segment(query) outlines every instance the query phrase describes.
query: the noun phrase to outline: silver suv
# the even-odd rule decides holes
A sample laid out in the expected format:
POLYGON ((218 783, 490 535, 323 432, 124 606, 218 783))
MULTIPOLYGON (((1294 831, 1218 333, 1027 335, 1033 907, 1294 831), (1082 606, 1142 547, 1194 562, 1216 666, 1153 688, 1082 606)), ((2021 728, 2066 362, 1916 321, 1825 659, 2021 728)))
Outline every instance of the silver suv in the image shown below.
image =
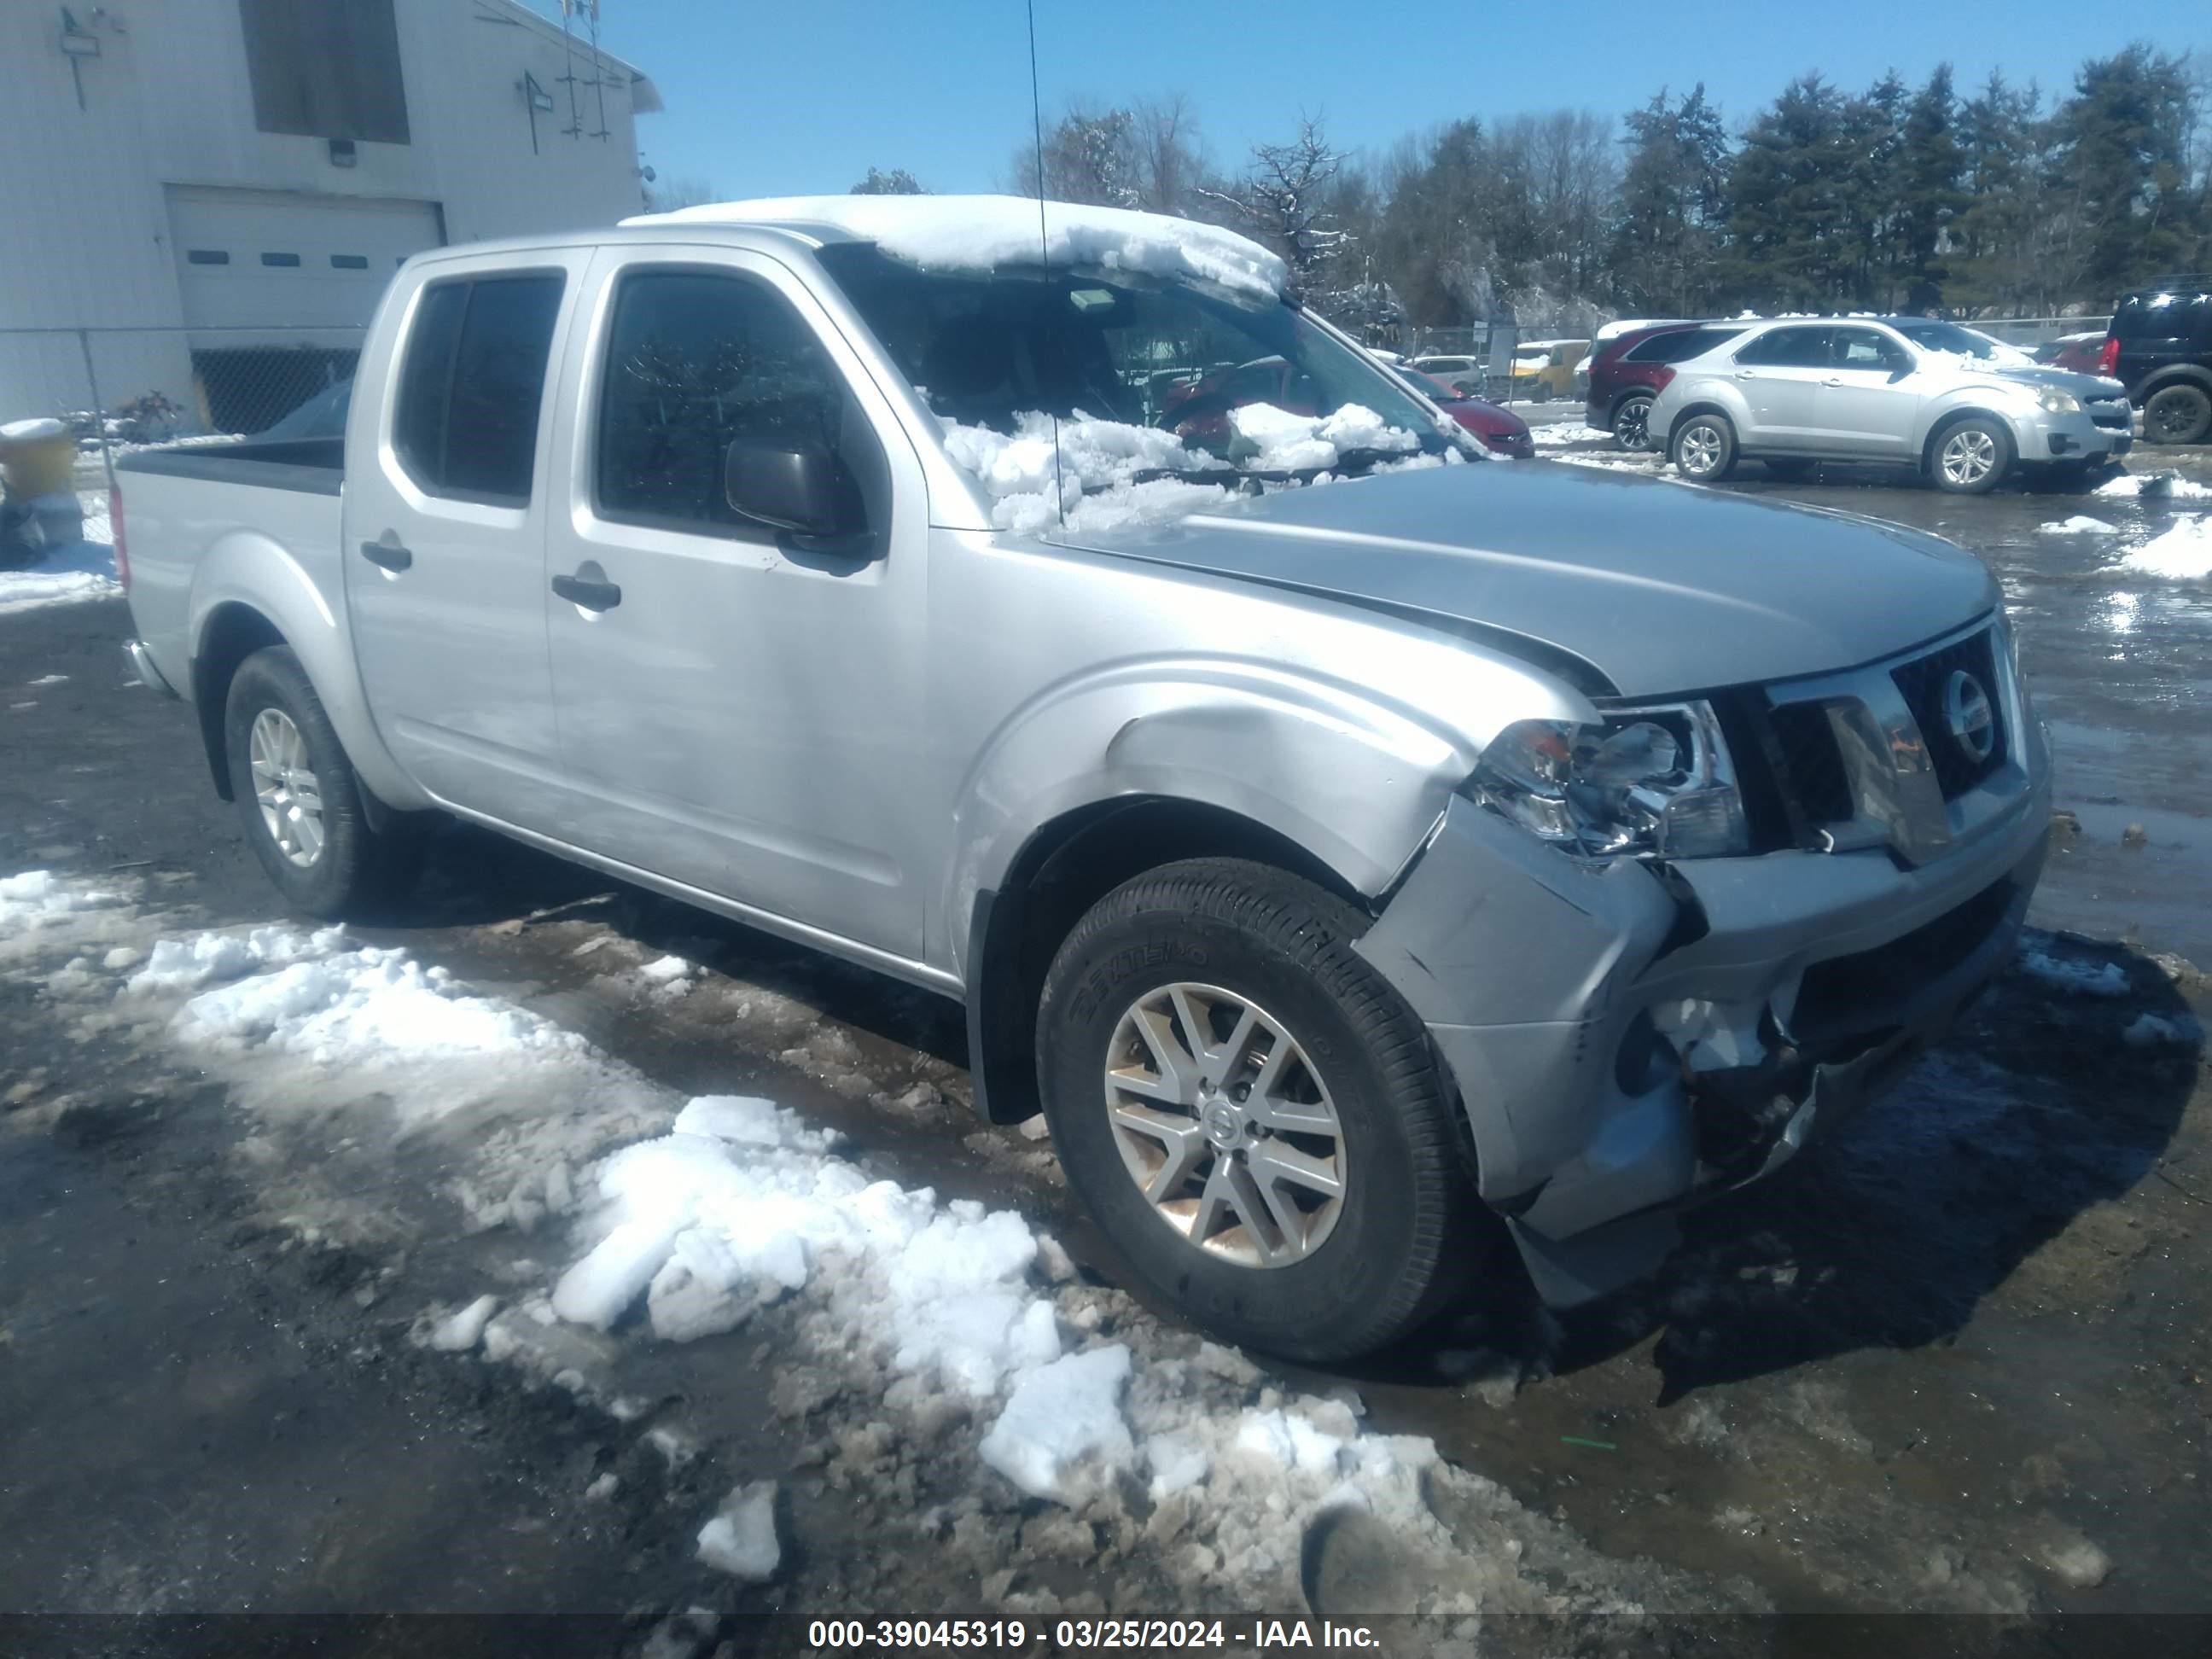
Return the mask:
POLYGON ((1666 434, 1666 452, 1683 477, 1707 483, 1726 477, 1744 457, 1757 459, 1784 477, 1798 476, 1823 460, 1913 465, 1946 491, 1978 495, 1993 489, 2018 467, 2039 467, 2071 478, 2126 453, 2132 442, 2133 413, 2119 382, 2034 365, 2027 356, 1971 329, 1929 319, 1851 319, 1758 324, 1680 365, 1649 412, 1650 431, 1666 434))

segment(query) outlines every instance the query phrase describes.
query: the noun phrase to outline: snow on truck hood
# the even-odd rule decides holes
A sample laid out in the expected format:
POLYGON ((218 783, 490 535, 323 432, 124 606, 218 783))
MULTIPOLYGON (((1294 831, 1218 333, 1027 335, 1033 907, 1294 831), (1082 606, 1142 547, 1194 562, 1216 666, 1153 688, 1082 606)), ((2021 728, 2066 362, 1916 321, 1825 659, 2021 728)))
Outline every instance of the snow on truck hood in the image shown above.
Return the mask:
POLYGON ((1676 483, 1538 465, 1434 469, 1334 488, 1289 489, 1154 527, 1126 526, 1101 535, 1079 526, 1048 537, 1103 552, 1288 586, 1401 612, 1427 612, 1563 651, 1590 665, 1623 696, 1644 696, 1832 672, 1899 652, 1973 619, 1997 602, 1995 582, 1978 560, 1938 538, 1857 515, 1727 495, 1676 483))
POLYGON ((999 195, 969 196, 839 196, 766 198, 694 206, 623 220, 623 225, 771 225, 830 229, 849 239, 873 242, 886 253, 931 269, 988 270, 1006 264, 1060 265, 1086 265, 1206 281, 1269 299, 1280 296, 1288 271, 1282 258, 1237 233, 1188 220, 1128 210, 1046 202, 999 195))

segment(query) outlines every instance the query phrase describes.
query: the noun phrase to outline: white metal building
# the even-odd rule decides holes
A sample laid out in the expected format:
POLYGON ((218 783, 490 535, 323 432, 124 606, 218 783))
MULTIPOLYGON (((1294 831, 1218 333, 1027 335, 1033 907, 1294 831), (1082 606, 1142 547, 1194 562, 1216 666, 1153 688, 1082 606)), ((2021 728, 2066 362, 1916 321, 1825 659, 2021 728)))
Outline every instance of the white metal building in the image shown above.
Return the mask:
POLYGON ((395 266, 411 252, 443 243, 608 224, 641 208, 635 116, 660 108, 656 90, 638 70, 589 46, 580 0, 574 32, 512 0, 116 0, 106 5, 0 0, 0 61, 9 67, 7 150, 0 167, 0 418, 86 407, 84 349, 72 331, 88 328, 106 406, 150 390, 204 411, 206 354, 258 345, 351 346, 395 266))

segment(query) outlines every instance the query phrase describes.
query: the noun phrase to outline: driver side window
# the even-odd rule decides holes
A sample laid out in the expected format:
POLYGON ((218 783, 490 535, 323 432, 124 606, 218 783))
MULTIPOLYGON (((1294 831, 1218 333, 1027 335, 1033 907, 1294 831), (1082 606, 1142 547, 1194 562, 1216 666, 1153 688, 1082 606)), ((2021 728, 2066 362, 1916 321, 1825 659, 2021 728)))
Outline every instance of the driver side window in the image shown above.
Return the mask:
POLYGON ((1734 361, 1741 366, 1815 368, 1826 364, 1826 343, 1829 331, 1822 327, 1804 326, 1775 329, 1748 342, 1736 353, 1734 361))
POLYGON ((1908 364, 1904 354, 1893 342, 1872 330, 1854 328, 1835 330, 1831 366, 1841 369, 1887 373, 1908 364))
POLYGON ((599 399, 596 470, 598 511, 611 520, 751 538, 761 532, 729 507, 725 487, 725 456, 732 441, 747 438, 794 447, 817 445, 842 453, 851 431, 866 422, 848 416, 848 397, 842 375, 811 329, 781 295, 747 276, 691 270, 641 270, 621 277, 604 358, 599 399))

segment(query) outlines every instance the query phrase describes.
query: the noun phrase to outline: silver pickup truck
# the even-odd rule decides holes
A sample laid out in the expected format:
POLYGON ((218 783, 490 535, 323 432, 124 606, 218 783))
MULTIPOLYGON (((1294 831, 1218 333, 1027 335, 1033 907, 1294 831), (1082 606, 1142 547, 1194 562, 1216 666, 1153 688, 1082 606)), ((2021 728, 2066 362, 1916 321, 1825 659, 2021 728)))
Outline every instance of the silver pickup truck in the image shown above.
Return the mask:
POLYGON ((1068 1177, 1134 1276, 1218 1333, 1312 1361, 1355 1355, 1406 1333, 1514 1247, 1547 1300, 1584 1300, 1657 1267, 1684 1206, 1771 1171, 1912 1060, 2008 952, 2044 857, 2049 764, 1991 576, 1949 544, 1889 524, 1479 453, 1437 410, 1298 304, 1273 256, 1227 233, 1144 215, 993 198, 846 198, 694 209, 602 233, 432 252, 398 272, 367 337, 343 434, 139 453, 119 464, 138 672, 195 708, 216 786, 291 907, 338 916, 405 878, 426 814, 442 811, 964 1003, 977 1109, 997 1123, 1045 1114, 1068 1177))

